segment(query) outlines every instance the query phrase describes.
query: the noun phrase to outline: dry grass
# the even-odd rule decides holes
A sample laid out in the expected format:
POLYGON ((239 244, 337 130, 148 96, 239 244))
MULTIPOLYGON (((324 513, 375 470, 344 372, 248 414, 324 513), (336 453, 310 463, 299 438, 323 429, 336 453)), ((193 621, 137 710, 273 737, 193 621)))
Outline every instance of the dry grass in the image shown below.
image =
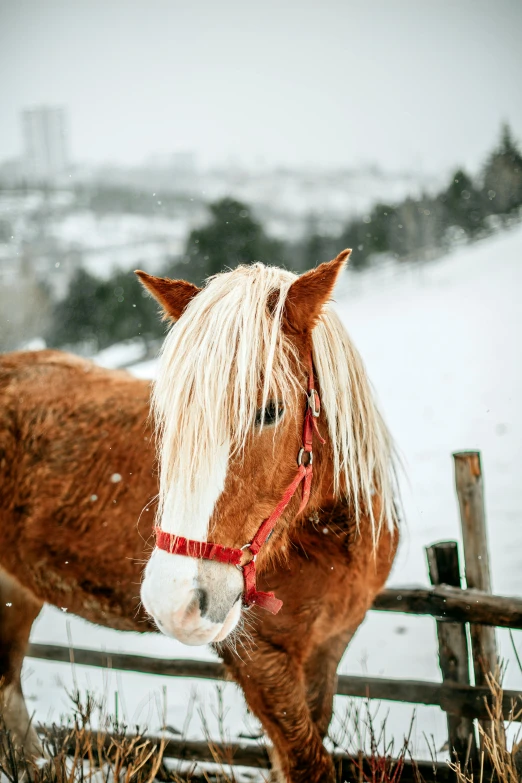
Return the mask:
MULTIPOLYGON (((72 711, 66 725, 54 725, 40 731, 46 759, 37 761, 27 758, 15 746, 0 717, 0 783, 134 783, 151 783, 155 780, 176 783, 236 783, 232 745, 225 729, 226 713, 222 688, 218 687, 215 715, 219 729, 219 739, 212 738, 205 714, 199 709, 201 723, 213 763, 203 767, 195 762, 177 762, 163 758, 167 739, 147 737, 138 725, 130 728, 111 716, 93 721, 103 710, 103 704, 88 694, 83 701, 77 693, 71 695, 72 711), (94 723, 103 727, 93 729, 94 723)), ((400 783, 404 776, 410 781, 412 774, 419 783, 432 783, 438 779, 433 765, 433 775, 424 767, 423 778, 411 756, 410 743, 414 718, 401 746, 396 751, 393 741, 387 736, 386 716, 377 720, 375 704, 352 701, 331 740, 336 753, 349 754, 352 758, 348 780, 352 783, 400 783)), ((482 751, 480 769, 470 773, 457 761, 450 763, 457 783, 519 783, 522 779, 522 737, 520 733, 510 743, 506 739, 501 671, 496 676, 488 675, 488 682, 492 695, 488 711, 489 721, 487 733, 481 729, 482 751)), ((522 721, 522 710, 516 711, 514 705, 507 725, 522 721)), ((191 703, 188 712, 195 708, 191 703)))
MULTIPOLYGON (((88 694, 82 699, 78 691, 70 694, 71 710, 66 724, 40 727, 39 732, 45 757, 37 760, 27 757, 15 743, 0 714, 0 783, 152 783, 156 781, 177 783, 235 783, 235 778, 227 773, 227 765, 233 764, 232 753, 228 748, 224 728, 220 733, 219 741, 211 740, 207 723, 201 715, 207 742, 217 769, 210 774, 198 772, 196 763, 177 763, 163 758, 167 740, 165 736, 150 738, 137 726, 130 727, 105 713, 105 703, 88 694), (93 728, 93 723, 97 724, 100 728, 93 728)), ((224 726, 225 711, 221 691, 218 687, 218 725, 224 726)), ((192 703, 188 708, 188 713, 194 708, 192 703)))
POLYGON ((143 736, 138 727, 130 734, 126 726, 110 719, 104 730, 92 730, 91 719, 99 704, 89 693, 83 702, 77 693, 71 696, 73 704, 72 715, 66 726, 53 725, 43 730, 40 736, 44 750, 44 759, 36 761, 27 757, 15 744, 10 733, 6 728, 0 716, 0 772, 9 783, 72 783, 92 781, 96 783, 109 783, 113 781, 125 783, 151 783, 162 775, 163 740, 158 744, 143 736))
MULTIPOLYGON (((46 759, 37 761, 26 757, 15 745, 0 716, 0 778, 5 783, 94 783, 152 783, 156 780, 174 783, 235 783, 233 748, 226 729, 226 710, 222 688, 218 686, 214 714, 218 727, 218 738, 211 736, 208 719, 203 710, 199 709, 201 723, 213 763, 204 765, 187 762, 177 762, 163 757, 167 739, 148 738, 138 726, 128 728, 114 717, 103 715, 104 704, 88 694, 82 701, 78 693, 70 694, 72 710, 66 725, 54 724, 40 731, 46 759), (93 728, 93 723, 102 724, 102 728, 93 728)), ((354 706, 346 715, 335 746, 338 751, 349 751, 355 756, 354 769, 356 783, 400 783, 405 761, 408 754, 408 737, 398 753, 394 752, 393 742, 387 740, 385 720, 378 730, 368 704, 361 708, 354 706), (361 747, 369 743, 371 750, 367 755, 353 753, 353 747, 361 747)), ((194 709, 193 703, 188 706, 188 713, 194 709)))
MULTIPOLYGON (((411 738, 416 718, 413 712, 408 731, 400 746, 396 748, 394 740, 387 735, 387 716, 378 716, 380 704, 368 700, 363 703, 353 700, 348 705, 342 717, 338 717, 336 730, 330 737, 336 751, 352 757, 353 761, 347 765, 354 770, 349 778, 350 783, 398 783, 402 780, 406 765, 409 761, 409 777, 414 776, 417 783, 426 783, 411 755, 411 738)), ((345 780, 346 775, 341 779, 345 780)))
POLYGON ((502 678, 503 672, 500 668, 495 675, 491 674, 486 675, 487 683, 492 695, 491 704, 487 704, 487 709, 489 721, 484 729, 480 724, 479 729, 481 744, 480 770, 476 773, 469 773, 463 769, 459 761, 451 762, 450 766, 456 774, 457 783, 488 783, 493 780, 497 783, 519 783, 522 779, 522 732, 518 726, 514 738, 510 743, 506 737, 512 733, 510 729, 515 728, 514 724, 522 722, 522 710, 512 705, 508 720, 504 722, 503 711, 503 699, 502 678))

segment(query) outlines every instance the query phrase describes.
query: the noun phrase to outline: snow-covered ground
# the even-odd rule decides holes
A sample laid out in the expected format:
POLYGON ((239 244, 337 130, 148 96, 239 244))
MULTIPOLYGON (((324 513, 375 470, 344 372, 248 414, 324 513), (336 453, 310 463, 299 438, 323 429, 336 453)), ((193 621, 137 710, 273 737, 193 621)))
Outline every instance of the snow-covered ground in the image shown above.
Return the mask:
POLYGON ((83 266, 92 274, 103 279, 107 278, 117 270, 127 270, 137 265, 147 263, 155 272, 159 272, 165 263, 165 258, 178 255, 182 252, 191 223, 186 216, 174 218, 161 216, 118 213, 99 215, 89 210, 78 210, 63 216, 56 216, 48 224, 47 229, 49 234, 61 248, 77 249, 81 252, 83 266))
MULTIPOLYGON (((522 595, 522 385, 521 341, 522 333, 522 226, 505 233, 461 249, 439 261, 417 268, 375 270, 361 276, 347 275, 339 287, 336 306, 364 358, 379 399, 404 459, 407 475, 403 487, 407 523, 390 584, 428 584, 424 547, 438 540, 459 539, 458 509, 453 487, 451 451, 477 448, 482 451, 494 592, 522 595)), ((57 719, 68 701, 58 681, 71 687, 74 675, 79 685, 104 693, 110 707, 118 690, 121 710, 130 722, 138 721, 155 730, 160 726, 164 685, 167 693, 167 723, 196 737, 201 732, 197 710, 186 725, 187 705, 195 691, 212 727, 215 731, 216 686, 210 683, 95 670, 27 660, 24 669, 24 688, 37 720, 57 719)), ((342 659, 341 673, 439 680, 435 628, 433 619, 371 612, 342 659)), ((126 634, 101 629, 52 609, 45 609, 34 627, 31 640, 76 645, 170 657, 213 657, 207 648, 188 648, 162 636, 126 634)), ((445 715, 437 708, 418 707, 414 746, 418 755, 428 754, 423 735, 433 735, 437 749, 446 739, 445 715)), ((232 737, 245 730, 245 706, 241 695, 233 684, 225 685, 226 725, 232 737)), ((383 703, 379 715, 389 715, 388 730, 400 742, 408 727, 413 708, 409 705, 383 703)), ((506 687, 522 689, 522 674, 517 667, 508 634, 498 632, 501 654, 509 660, 506 687)), ((153 361, 135 366, 136 374, 146 378, 154 372, 153 361)), ((338 696, 335 709, 342 717, 347 701, 338 696)), ((514 632, 515 644, 522 653, 522 633, 514 632)))

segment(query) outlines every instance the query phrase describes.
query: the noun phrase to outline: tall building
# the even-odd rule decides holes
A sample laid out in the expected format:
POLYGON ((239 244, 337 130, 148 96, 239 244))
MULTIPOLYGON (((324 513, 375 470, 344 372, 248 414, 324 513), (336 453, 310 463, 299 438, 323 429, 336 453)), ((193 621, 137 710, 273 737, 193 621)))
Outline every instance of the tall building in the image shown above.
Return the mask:
POLYGON ((64 108, 58 107, 43 106, 22 111, 22 122, 24 145, 24 159, 26 174, 29 179, 40 182, 52 181, 59 177, 67 171, 70 162, 69 149, 67 113, 64 108))

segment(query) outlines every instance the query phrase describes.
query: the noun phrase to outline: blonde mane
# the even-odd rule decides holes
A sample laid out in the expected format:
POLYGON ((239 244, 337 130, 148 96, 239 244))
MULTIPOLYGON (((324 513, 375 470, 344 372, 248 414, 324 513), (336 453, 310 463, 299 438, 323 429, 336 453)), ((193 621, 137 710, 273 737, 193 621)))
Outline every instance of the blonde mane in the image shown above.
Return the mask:
MULTIPOLYGON (((296 351, 286 336, 281 325, 286 296, 296 276, 288 271, 256 263, 214 276, 190 303, 181 317, 170 329, 161 351, 158 374, 153 391, 153 410, 157 427, 160 470, 159 517, 163 511, 168 490, 175 482, 176 490, 188 496, 210 473, 217 453, 226 445, 231 455, 240 453, 254 428, 258 409, 274 398, 284 405, 293 401, 303 390, 302 379, 295 376, 296 351)), ((332 445, 335 495, 344 495, 353 505, 358 523, 363 511, 370 514, 375 541, 385 519, 391 527, 396 523, 393 447, 389 433, 376 407, 363 363, 334 311, 327 305, 312 334, 314 361, 322 404, 332 445), (373 495, 377 492, 381 500, 378 514, 374 512, 373 495)))

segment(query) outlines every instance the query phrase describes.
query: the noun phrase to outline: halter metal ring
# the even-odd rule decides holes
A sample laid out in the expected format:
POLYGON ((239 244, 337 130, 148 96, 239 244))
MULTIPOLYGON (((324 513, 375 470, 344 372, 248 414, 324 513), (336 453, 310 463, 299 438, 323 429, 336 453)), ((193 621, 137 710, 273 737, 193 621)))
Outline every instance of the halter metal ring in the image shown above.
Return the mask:
POLYGON ((309 407, 313 417, 318 418, 320 414, 320 399, 316 389, 312 388, 307 396, 308 402, 309 407))
MULTIPOLYGON (((252 542, 250 542, 240 547, 240 550, 246 550, 250 548, 252 544, 252 542)), ((252 559, 248 562, 253 562, 255 563, 257 556, 257 554, 252 554, 252 559)), ((242 571, 244 567, 243 565, 237 563, 236 567, 237 569, 242 571)), ((246 565, 249 563, 245 564, 246 565)))
POLYGON ((308 465, 312 466, 313 462, 313 451, 311 450, 309 451, 302 447, 299 452, 297 460, 298 467, 302 465, 302 460, 305 453, 309 455, 309 460, 308 465))

